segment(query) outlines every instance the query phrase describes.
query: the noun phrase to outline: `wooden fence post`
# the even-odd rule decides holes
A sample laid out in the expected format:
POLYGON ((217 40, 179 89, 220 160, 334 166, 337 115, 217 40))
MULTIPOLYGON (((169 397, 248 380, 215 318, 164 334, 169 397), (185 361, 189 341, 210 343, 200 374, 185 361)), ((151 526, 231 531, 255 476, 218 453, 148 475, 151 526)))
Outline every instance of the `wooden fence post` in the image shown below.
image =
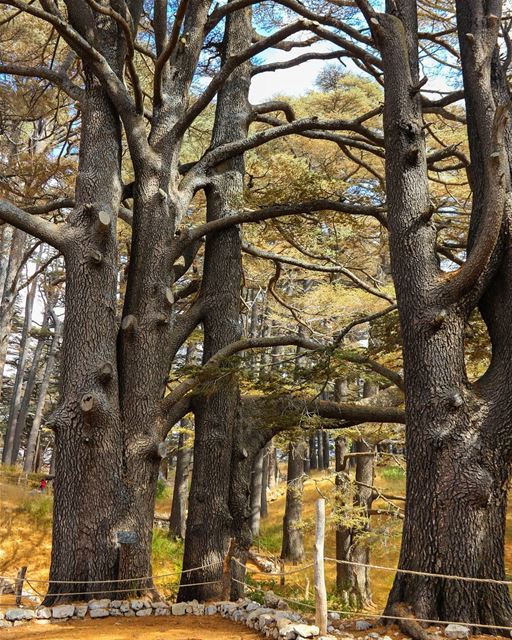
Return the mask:
POLYGON ((314 578, 315 602, 316 608, 315 617, 316 623, 320 631, 320 636, 327 635, 327 595, 325 582, 324 559, 325 523, 325 501, 322 497, 316 500, 316 532, 314 552, 314 578))
POLYGON ((22 602, 23 590, 23 586, 27 570, 27 566, 22 566, 18 572, 15 584, 16 606, 20 606, 22 602))

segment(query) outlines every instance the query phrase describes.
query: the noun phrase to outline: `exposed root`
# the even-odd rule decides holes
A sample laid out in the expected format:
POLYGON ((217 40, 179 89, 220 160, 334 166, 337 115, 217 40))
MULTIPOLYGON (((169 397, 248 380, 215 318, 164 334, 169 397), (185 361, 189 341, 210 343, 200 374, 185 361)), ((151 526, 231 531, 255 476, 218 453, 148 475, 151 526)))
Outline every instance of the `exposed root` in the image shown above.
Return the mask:
MULTIPOLYGON (((436 640, 437 636, 430 634, 422 628, 421 624, 413 620, 396 620, 396 623, 404 634, 410 637, 414 640, 436 640)), ((389 613, 391 615, 395 615, 399 618, 410 618, 414 616, 411 607, 404 603, 396 603, 391 606, 389 613)))

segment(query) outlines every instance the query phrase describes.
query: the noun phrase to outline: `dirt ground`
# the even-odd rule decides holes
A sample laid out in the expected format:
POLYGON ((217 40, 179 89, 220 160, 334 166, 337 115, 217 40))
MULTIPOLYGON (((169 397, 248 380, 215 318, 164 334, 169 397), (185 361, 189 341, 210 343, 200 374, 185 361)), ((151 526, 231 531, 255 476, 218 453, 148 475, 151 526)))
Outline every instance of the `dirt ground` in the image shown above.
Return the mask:
POLYGON ((182 616, 184 617, 132 618, 113 618, 65 622, 58 624, 40 625, 35 623, 0 631, 0 638, 6 640, 150 640, 261 640, 262 636, 242 626, 219 617, 200 617, 182 616))

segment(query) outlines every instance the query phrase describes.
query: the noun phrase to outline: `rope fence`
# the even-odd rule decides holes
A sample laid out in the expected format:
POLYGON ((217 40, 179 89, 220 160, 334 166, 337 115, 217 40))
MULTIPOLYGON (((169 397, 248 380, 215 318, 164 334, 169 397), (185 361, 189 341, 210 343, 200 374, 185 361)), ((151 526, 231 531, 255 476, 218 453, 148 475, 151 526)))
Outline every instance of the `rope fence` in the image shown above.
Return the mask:
MULTIPOLYGON (((244 569, 244 579, 240 580, 232 575, 230 577, 231 581, 252 592, 261 592, 261 589, 247 583, 246 577, 259 576, 282 578, 302 573, 308 569, 315 567, 315 605, 302 601, 279 595, 281 599, 287 603, 315 611, 317 625, 326 629, 328 622, 327 618, 329 613, 335 613, 346 617, 355 615, 355 610, 337 609, 328 609, 325 592, 325 578, 321 576, 320 583, 318 576, 324 573, 317 570, 326 563, 331 563, 362 567, 370 569, 412 575, 426 578, 508 586, 512 585, 512 580, 485 578, 426 572, 409 569, 404 569, 375 564, 344 560, 328 557, 317 551, 313 562, 285 571, 265 571, 249 569, 235 557, 230 560, 244 569)), ((189 569, 181 570, 158 575, 108 580, 49 580, 21 578, 38 596, 45 597, 33 585, 45 584, 50 585, 61 584, 74 585, 105 584, 144 583, 145 581, 156 582, 169 578, 197 572, 224 564, 224 559, 189 569)), ((461 621, 441 620, 394 615, 382 613, 370 613, 365 611, 358 614, 368 618, 401 622, 412 622, 433 625, 442 625, 457 624, 461 621)), ((61 596, 75 596, 126 593, 127 588, 121 589, 90 591, 73 591, 57 594, 61 596)), ((489 630, 512 631, 512 626, 506 626, 464 621, 463 624, 469 627, 489 630)), ((325 518, 325 512, 321 515, 323 509, 317 509, 317 542, 323 542, 324 530, 321 520, 325 518)), ((184 584, 191 587, 224 583, 225 575, 222 579, 184 584)), ((20 580, 19 574, 17 578, 0 575, 0 581, 10 581, 14 584, 18 584, 20 580)), ((12 607, 12 604, 0 604, 0 607, 12 607)), ((323 550, 323 544, 315 548, 323 550)))

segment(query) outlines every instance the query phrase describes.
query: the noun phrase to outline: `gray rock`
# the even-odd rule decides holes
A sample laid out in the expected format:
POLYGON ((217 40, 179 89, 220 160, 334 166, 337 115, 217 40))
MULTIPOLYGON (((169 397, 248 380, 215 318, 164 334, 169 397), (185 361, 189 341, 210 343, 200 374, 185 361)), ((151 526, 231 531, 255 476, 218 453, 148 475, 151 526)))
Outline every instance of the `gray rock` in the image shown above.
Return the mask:
POLYGON ((126 617, 133 617, 135 616, 135 612, 133 610, 129 609, 128 611, 124 612, 123 616, 124 615, 126 617))
POLYGON ((283 599, 279 600, 277 607, 277 609, 282 610, 287 610, 289 609, 288 605, 283 599))
POLYGON ((5 619, 10 622, 19 621, 30 620, 36 617, 34 610, 17 608, 15 609, 8 609, 5 613, 5 619))
POLYGON ((122 600, 112 600, 110 604, 110 607, 113 609, 120 609, 121 606, 123 602, 122 600))
POLYGON ((330 635, 331 634, 335 631, 335 628, 331 625, 327 627, 327 631, 330 635))
POLYGON ((50 619, 51 617, 51 609, 50 609, 46 607, 43 607, 36 610, 36 618, 39 619, 50 619))
POLYGON ((1 619, 0 622, 0 629, 6 628, 10 628, 12 627, 12 623, 4 619, 1 619))
POLYGON ((75 615, 76 617, 81 619, 85 617, 88 609, 88 605, 86 604, 75 605, 75 615))
POLYGON ((261 604, 258 603, 253 601, 249 601, 246 607, 246 611, 250 612, 254 611, 259 608, 261 608, 261 604))
POLYGON ((73 616, 75 611, 75 605, 63 604, 52 607, 52 617, 55 619, 65 619, 73 616))
POLYGON ((272 591, 270 590, 264 593, 264 602, 265 606, 272 608, 277 608, 280 598, 272 591))
POLYGON ((96 608, 91 610, 90 611, 90 617, 93 618, 101 618, 108 617, 110 614, 108 609, 104 608, 96 608))
POLYGON ((252 622, 256 620, 260 615, 266 614, 272 611, 270 608, 266 607, 261 607, 261 606, 256 609, 252 609, 247 617, 247 622, 252 622))
POLYGON ((108 608, 111 604, 111 601, 108 599, 92 599, 88 604, 88 606, 89 610, 100 609, 104 609, 108 608))
POLYGON ((141 610, 146 607, 145 606, 145 602, 143 600, 139 599, 132 599, 130 602, 130 606, 132 610, 137 611, 141 610))
POLYGON ((130 603, 127 601, 122 601, 119 607, 119 610, 122 612, 126 614, 129 610, 130 612, 130 603))
POLYGON ((371 639, 372 640, 379 640, 381 636, 380 635, 379 633, 375 632, 370 632, 367 637, 371 639))
POLYGON ((143 616, 150 616, 152 613, 152 608, 143 608, 145 609, 137 610, 136 612, 136 616, 142 617, 143 616))
POLYGON ((301 636, 304 638, 309 638, 314 637, 319 635, 319 627, 315 625, 310 625, 297 623, 292 625, 293 629, 297 636, 301 636))
POLYGON ((371 628, 371 623, 366 620, 357 620, 355 623, 355 627, 356 631, 365 631, 371 628))
POLYGON ((115 609, 109 609, 109 615, 115 617, 119 617, 125 615, 118 609, 113 608, 115 609))
POLYGON ((328 619, 331 620, 340 620, 341 618, 340 614, 337 612, 332 611, 334 612, 328 612, 328 619))
POLYGON ((163 608, 159 608, 155 609, 155 615, 158 616, 170 616, 171 612, 169 607, 161 607, 163 608))
POLYGON ((275 618, 273 614, 271 613, 263 613, 265 614, 261 614, 258 618, 258 622, 260 630, 262 630, 268 627, 274 623, 275 622, 275 618))
POLYGON ((181 602, 179 603, 173 604, 171 608, 172 612, 172 615, 178 616, 185 615, 187 607, 187 603, 181 602))
POLYGON ((209 616, 211 615, 215 615, 217 612, 217 607, 214 605, 207 605, 205 609, 205 615, 209 616))
POLYGON ((292 620, 286 617, 284 617, 277 620, 277 626, 278 630, 280 630, 284 627, 293 625, 292 624, 292 620))
POLYGON ((159 602, 152 602, 151 604, 152 608, 156 609, 165 608, 169 608, 169 606, 166 602, 162 601, 157 601, 159 602))
POLYGON ((468 638, 470 634, 470 628, 464 625, 458 624, 450 624, 446 626, 444 632, 445 636, 449 638, 454 638, 458 639, 463 638, 468 638))

